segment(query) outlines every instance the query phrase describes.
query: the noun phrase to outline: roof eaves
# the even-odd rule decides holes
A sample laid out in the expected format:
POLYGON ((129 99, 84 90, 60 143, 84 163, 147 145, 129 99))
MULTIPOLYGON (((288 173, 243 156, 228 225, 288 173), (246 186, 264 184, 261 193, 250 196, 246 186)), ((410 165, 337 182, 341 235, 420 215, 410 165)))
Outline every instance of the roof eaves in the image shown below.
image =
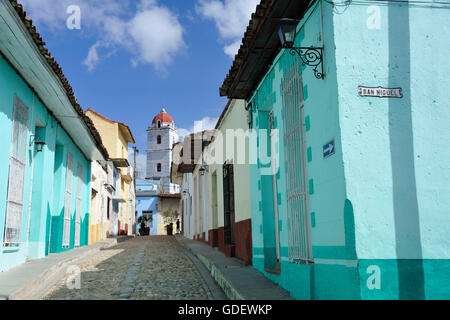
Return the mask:
POLYGON ((45 46, 45 43, 33 24, 31 19, 26 16, 26 12, 21 4, 16 0, 9 0, 10 3, 23 23, 37 47, 39 51, 55 74, 59 79, 66 92, 68 98, 75 110, 87 127, 96 144, 96 145, 106 159, 110 157, 109 156, 107 151, 98 132, 92 122, 84 113, 80 105, 78 104, 74 94, 73 89, 70 85, 61 68, 49 51, 45 46))
POLYGON ((129 126, 122 122, 112 120, 101 114, 90 108, 89 108, 85 111, 84 112, 85 114, 89 112, 92 113, 97 116, 106 121, 111 123, 116 124, 116 123, 127 131, 128 131, 129 137, 130 138, 129 141, 131 143, 135 143, 135 140, 130 128, 129 127, 129 126))
POLYGON ((262 26, 270 10, 269 10, 277 0, 261 0, 260 4, 257 6, 255 11, 252 15, 245 33, 239 50, 235 57, 231 68, 220 89, 220 96, 229 96, 229 91, 233 85, 238 75, 241 71, 242 67, 251 51, 255 37, 258 33, 262 26))

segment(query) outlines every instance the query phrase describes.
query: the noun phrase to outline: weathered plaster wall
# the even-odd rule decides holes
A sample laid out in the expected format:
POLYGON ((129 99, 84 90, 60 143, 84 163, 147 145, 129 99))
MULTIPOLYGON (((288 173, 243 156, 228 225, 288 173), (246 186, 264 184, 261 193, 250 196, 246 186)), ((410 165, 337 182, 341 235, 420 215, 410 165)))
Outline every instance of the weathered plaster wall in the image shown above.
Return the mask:
MULTIPOLYGON (((311 265, 290 263, 288 253, 288 233, 286 187, 286 163, 284 145, 284 128, 283 123, 281 81, 284 75, 294 62, 294 58, 285 50, 279 54, 251 100, 254 106, 254 119, 255 129, 268 129, 268 113, 273 110, 275 128, 279 130, 279 162, 280 166, 277 176, 278 195, 275 201, 278 205, 281 261, 281 271, 279 275, 265 272, 265 269, 274 269, 276 258, 273 211, 272 176, 261 174, 268 168, 264 164, 252 165, 250 170, 253 250, 253 266, 288 290, 295 299, 336 299, 345 297, 350 299, 359 297, 359 280, 355 260, 351 206, 346 199, 346 193, 340 133, 337 83, 334 50, 334 33, 331 7, 323 7, 323 37, 321 32, 320 6, 315 6, 299 24, 295 46, 316 46, 320 48, 322 39, 324 43, 324 80, 315 79, 312 67, 302 67, 304 110, 304 121, 306 136, 306 143, 309 202, 311 221, 312 250, 315 263, 311 265), (335 140, 335 154, 327 158, 323 158, 323 145, 333 139, 335 140)), ((261 135, 251 149, 253 153, 257 150, 267 150, 261 135)))
POLYGON ((120 154, 121 150, 118 147, 119 132, 118 128, 118 124, 107 120, 93 113, 88 110, 85 114, 92 120, 102 139, 103 144, 108 151, 109 156, 112 158, 121 158, 120 154))
MULTIPOLYGON (((138 213, 136 218, 136 222, 138 218, 142 216, 142 212, 145 211, 153 211, 153 220, 151 224, 150 231, 150 235, 157 235, 158 233, 158 217, 157 206, 158 200, 157 196, 139 196, 139 194, 136 198, 137 203, 136 205, 136 209, 138 213)), ((139 234, 140 225, 138 222, 136 228, 136 233, 139 234)))
POLYGON ((334 16, 335 26, 340 118, 347 195, 354 207, 357 256, 360 260, 361 286, 363 298, 449 298, 450 291, 442 289, 442 284, 450 279, 449 263, 450 231, 450 187, 448 183, 450 176, 449 151, 447 145, 449 140, 450 104, 449 80, 450 64, 444 53, 449 51, 450 26, 447 9, 431 8, 430 4, 406 5, 402 4, 350 5, 344 13, 334 16), (402 88, 403 98, 359 97, 358 85, 373 87, 402 88), (380 267, 382 285, 380 290, 367 290, 366 281, 371 274, 367 268, 372 265, 380 267))
MULTIPOLYGON (((167 235, 167 231, 165 227, 167 224, 164 219, 162 215, 163 212, 170 209, 175 210, 179 213, 179 205, 180 199, 168 198, 160 198, 162 197, 158 198, 158 209, 157 230, 157 234, 160 235, 167 235)), ((172 224, 173 230, 173 234, 175 234, 177 229, 176 228, 176 224, 174 221, 172 224)), ((181 224, 181 215, 179 218, 181 224)))
POLYGON ((83 167, 80 246, 86 245, 88 241, 89 215, 89 199, 90 163, 75 145, 73 141, 61 127, 33 93, 20 76, 16 74, 4 59, 0 57, 0 138, 7 151, 0 155, 0 163, 4 169, 0 173, 0 195, 4 198, 0 203, 0 235, 4 234, 9 161, 12 129, 12 116, 15 94, 29 109, 29 130, 27 136, 27 146, 33 134, 37 134, 46 142, 43 152, 36 153, 33 147, 28 147, 24 194, 21 235, 22 243, 15 249, 0 247, 0 271, 4 271, 25 262, 25 258, 42 258, 50 252, 59 252, 73 248, 74 244, 76 192, 78 180, 76 175, 78 163, 83 167), (71 240, 68 248, 62 248, 62 227, 64 207, 64 196, 59 194, 65 191, 65 180, 68 150, 74 157, 74 177, 72 183, 71 224, 71 240), (33 188, 31 192, 31 169, 34 164, 35 168, 33 175, 33 188), (36 130, 36 124, 44 125, 36 130), (30 211, 30 195, 32 200, 30 211), (28 244, 28 229, 30 230, 28 244))
POLYGON ((108 226, 107 215, 107 203, 109 194, 104 185, 108 182, 107 173, 97 161, 92 161, 91 166, 91 190, 90 197, 91 201, 90 210, 89 233, 89 244, 93 244, 101 240, 106 238, 107 226, 108 226), (96 197, 92 200, 93 189, 97 192, 96 197))
MULTIPOLYGON (((216 131, 214 140, 205 150, 206 161, 209 165, 208 180, 209 178, 209 199, 213 197, 211 194, 213 190, 217 192, 217 217, 210 216, 209 222, 209 226, 213 228, 213 221, 217 221, 215 228, 224 226, 223 208, 223 164, 228 161, 233 162, 235 199, 235 222, 242 221, 251 218, 250 201, 250 183, 249 154, 248 139, 246 138, 248 127, 246 106, 244 100, 232 100, 226 113, 216 131), (212 185, 213 182, 211 178, 214 173, 216 175, 215 188, 212 185)), ((209 212, 214 212, 213 207, 209 212)))
POLYGON ((193 208, 192 198, 193 194, 193 182, 192 173, 183 173, 182 194, 181 192, 182 202, 184 199, 184 206, 183 210, 184 214, 183 225, 184 223, 183 230, 184 236, 188 238, 193 239, 193 208))

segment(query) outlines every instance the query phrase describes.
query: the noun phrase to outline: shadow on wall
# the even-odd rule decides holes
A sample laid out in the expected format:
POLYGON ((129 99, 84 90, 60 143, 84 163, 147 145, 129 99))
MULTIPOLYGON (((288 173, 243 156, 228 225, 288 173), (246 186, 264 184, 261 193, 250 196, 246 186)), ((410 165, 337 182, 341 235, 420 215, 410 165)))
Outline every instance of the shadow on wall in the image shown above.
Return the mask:
POLYGON ((388 6, 389 14, 389 87, 403 87, 403 99, 389 99, 389 122, 390 146, 392 169, 394 218, 395 226, 396 248, 398 267, 399 291, 399 299, 424 299, 424 275, 422 257, 419 214, 415 173, 413 136, 411 98, 410 34, 410 28, 409 5, 390 5, 388 6))

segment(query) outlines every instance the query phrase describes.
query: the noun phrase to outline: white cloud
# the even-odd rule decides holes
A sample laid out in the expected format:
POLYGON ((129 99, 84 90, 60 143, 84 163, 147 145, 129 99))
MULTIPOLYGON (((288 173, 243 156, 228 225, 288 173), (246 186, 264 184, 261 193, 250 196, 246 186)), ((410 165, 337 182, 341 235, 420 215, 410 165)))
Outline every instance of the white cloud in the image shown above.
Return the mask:
POLYGON ((92 33, 97 37, 97 41, 91 46, 86 58, 83 62, 91 72, 100 63, 118 49, 124 49, 132 55, 131 62, 134 67, 140 64, 151 64, 158 70, 162 70, 171 63, 173 58, 185 45, 183 38, 184 30, 177 16, 166 7, 158 4, 158 0, 140 0, 136 6, 137 12, 130 16, 125 16, 129 11, 132 2, 128 0, 99 0, 95 1, 83 0, 22 0, 24 7, 30 14, 36 24, 40 27, 45 27, 51 30, 58 31, 66 26, 65 20, 70 16, 65 12, 69 5, 78 5, 81 9, 81 23, 83 33, 92 33))
POLYGON ((194 124, 189 128, 188 129, 184 128, 179 128, 177 129, 180 140, 181 142, 184 138, 184 137, 192 133, 196 132, 200 132, 206 130, 210 130, 214 129, 217 123, 218 119, 218 118, 205 117, 200 120, 194 121, 194 124))
POLYGON ((241 40, 237 40, 237 41, 231 44, 224 47, 224 52, 229 56, 232 58, 236 57, 235 56, 238 52, 241 45, 241 40))
POLYGON ((98 41, 97 43, 92 46, 89 50, 87 58, 83 61, 83 64, 86 65, 89 71, 92 71, 95 67, 99 60, 97 49, 100 44, 98 41))
MULTIPOLYGON (((134 66, 140 63, 152 63, 158 70, 172 62, 172 58, 185 44, 183 40, 183 28, 179 22, 177 17, 168 9, 164 7, 159 7, 154 5, 146 4, 148 6, 150 5, 149 9, 139 13, 128 23, 128 31, 137 47, 139 53, 133 61, 134 66)), ((134 45, 128 49, 135 49, 134 45)))
POLYGON ((229 44, 224 47, 224 52, 228 55, 233 58, 237 53, 241 43, 243 36, 252 14, 260 0, 198 0, 196 9, 199 14, 206 18, 214 21, 218 30, 220 37, 229 44))
POLYGON ((38 24, 39 27, 45 27, 55 31, 66 27, 66 19, 70 16, 67 12, 67 8, 72 5, 79 6, 81 10, 81 18, 83 27, 91 28, 102 24, 104 19, 110 16, 115 16, 119 15, 125 11, 129 5, 129 0, 99 0, 95 1, 85 0, 60 0, 56 1, 52 0, 20 0, 28 14, 29 13, 35 24, 38 24))

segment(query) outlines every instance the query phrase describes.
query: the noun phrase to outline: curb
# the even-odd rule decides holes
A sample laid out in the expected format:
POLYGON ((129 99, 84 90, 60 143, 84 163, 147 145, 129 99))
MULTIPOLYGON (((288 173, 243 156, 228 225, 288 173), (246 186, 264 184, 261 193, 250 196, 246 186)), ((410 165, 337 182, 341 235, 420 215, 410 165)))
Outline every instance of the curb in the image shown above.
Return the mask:
POLYGON ((98 246, 86 251, 79 255, 67 258, 53 265, 44 271, 36 278, 17 290, 6 296, 2 296, 0 299, 9 300, 38 300, 54 285, 66 275, 67 268, 71 265, 81 263, 87 260, 100 251, 109 248, 118 244, 117 239, 105 241, 102 246, 100 241, 98 246))
MULTIPOLYGON (((207 284, 200 271, 198 269, 197 271, 202 281, 203 288, 204 288, 207 294, 208 298, 208 300, 213 300, 213 296, 212 295, 211 290, 207 284)), ((181 247, 181 251, 184 250, 188 251, 193 255, 198 258, 196 255, 179 241, 177 240, 174 241, 181 247)), ((185 254, 191 263, 196 267, 192 257, 185 253, 185 254)))
POLYGON ((198 258, 206 267, 210 271, 211 275, 216 282, 221 288, 227 297, 231 300, 246 300, 229 282, 217 266, 208 259, 183 243, 179 239, 175 237, 178 243, 198 258))

